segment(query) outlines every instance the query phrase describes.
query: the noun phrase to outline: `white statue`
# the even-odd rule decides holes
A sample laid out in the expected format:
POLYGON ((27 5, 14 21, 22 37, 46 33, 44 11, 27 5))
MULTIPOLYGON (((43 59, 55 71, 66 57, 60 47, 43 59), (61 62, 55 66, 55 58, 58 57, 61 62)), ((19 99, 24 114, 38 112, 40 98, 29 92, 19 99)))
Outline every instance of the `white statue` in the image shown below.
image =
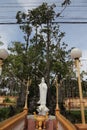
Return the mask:
POLYGON ((47 84, 45 82, 44 78, 42 78, 41 83, 39 85, 40 97, 40 99, 38 103, 42 105, 46 105, 46 101, 47 91, 47 84))
POLYGON ((43 76, 41 82, 39 85, 40 97, 40 101, 39 99, 38 104, 40 104, 40 105, 37 110, 38 110, 39 114, 45 115, 47 111, 48 113, 49 109, 46 107, 46 103, 47 93, 47 84, 46 84, 43 76))

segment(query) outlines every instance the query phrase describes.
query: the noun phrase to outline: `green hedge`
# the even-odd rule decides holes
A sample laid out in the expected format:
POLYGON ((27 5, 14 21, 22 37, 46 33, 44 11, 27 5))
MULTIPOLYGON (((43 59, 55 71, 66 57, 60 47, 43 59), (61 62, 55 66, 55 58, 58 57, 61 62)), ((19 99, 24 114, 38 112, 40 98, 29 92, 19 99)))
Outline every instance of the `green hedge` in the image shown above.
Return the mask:
MULTIPOLYGON (((65 113, 66 118, 67 118, 73 123, 81 123, 82 122, 81 117, 81 111, 79 110, 69 110, 71 111, 66 111, 66 115, 65 113)), ((85 110, 85 118, 87 124, 87 110, 85 110)))
POLYGON ((7 108, 0 108, 0 121, 2 121, 8 118, 9 116, 9 109, 10 111, 9 107, 7 108))

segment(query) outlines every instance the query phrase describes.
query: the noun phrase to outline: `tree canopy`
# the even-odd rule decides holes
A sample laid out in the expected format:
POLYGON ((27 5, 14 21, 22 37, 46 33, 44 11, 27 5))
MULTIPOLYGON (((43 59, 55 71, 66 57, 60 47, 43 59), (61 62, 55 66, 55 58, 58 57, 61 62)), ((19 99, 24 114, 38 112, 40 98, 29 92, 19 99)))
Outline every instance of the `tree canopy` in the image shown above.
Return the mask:
MULTIPOLYGON (((38 99, 39 94, 38 89, 38 83, 40 83, 41 78, 44 77, 48 87, 48 101, 50 97, 50 95, 55 97, 55 93, 53 96, 52 94, 52 90, 55 91, 55 88, 51 87, 53 86, 53 80, 55 76, 56 75, 60 74, 61 75, 59 78, 60 80, 64 78, 68 75, 72 77, 73 73, 72 62, 70 58, 70 50, 67 49, 68 44, 64 42, 63 43, 63 38, 65 35, 65 33, 60 31, 60 26, 57 24, 52 22, 56 19, 55 18, 59 16, 55 11, 55 6, 54 4, 49 6, 47 3, 43 3, 43 4, 36 8, 28 11, 27 13, 19 11, 16 16, 17 21, 19 24, 20 28, 24 33, 24 35, 25 43, 15 42, 15 41, 10 44, 8 48, 9 52, 10 50, 10 55, 6 62, 8 62, 8 67, 6 64, 5 66, 5 70, 7 77, 13 78, 12 81, 16 82, 11 86, 14 88, 13 85, 15 86, 15 84, 19 82, 18 86, 17 84, 16 87, 16 91, 17 89, 21 93, 21 100, 24 96, 22 95, 25 94, 25 85, 27 81, 28 76, 32 79, 32 84, 31 84, 29 97, 29 99, 31 103, 33 99, 34 100, 34 104, 38 99)), ((66 3, 67 4, 63 3, 63 6, 71 3, 69 3, 68 2, 70 1, 65 1, 66 3)))

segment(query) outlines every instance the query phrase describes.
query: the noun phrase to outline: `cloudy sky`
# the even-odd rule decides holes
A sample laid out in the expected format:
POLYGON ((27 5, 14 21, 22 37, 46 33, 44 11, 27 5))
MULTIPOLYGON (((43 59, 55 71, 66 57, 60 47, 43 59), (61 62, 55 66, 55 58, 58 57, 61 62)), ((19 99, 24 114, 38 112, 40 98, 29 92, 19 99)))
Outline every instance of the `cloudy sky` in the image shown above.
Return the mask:
MULTIPOLYGON (((0 0, 0 38, 1 36, 0 41, 2 41, 4 44, 4 46, 0 46, 7 48, 8 44, 12 42, 13 41, 19 41, 23 42, 23 35, 20 29, 19 30, 19 25, 13 25, 1 24, 3 23, 16 22, 15 16, 18 11, 28 11, 26 10, 34 8, 36 7, 44 2, 48 2, 46 3, 51 4, 55 3, 57 7, 56 6, 56 10, 58 13, 61 9, 61 2, 64 0, 0 0)), ((72 24, 70 23, 66 24, 68 23, 61 24, 63 23, 59 23, 61 32, 62 31, 65 32, 66 35, 65 36, 63 39, 64 42, 68 44, 69 48, 74 47, 72 46, 80 48, 82 50, 82 54, 83 54, 82 58, 87 58, 87 23, 81 23, 83 24, 77 23, 79 24, 74 23, 72 24)), ((87 22, 87 0, 71 0, 71 3, 65 10, 62 14, 60 18, 57 19, 57 21, 64 22, 87 22)), ((85 61, 84 60, 85 66, 87 66, 87 62, 85 61)), ((86 68, 87 70, 87 67, 85 67, 86 68)))

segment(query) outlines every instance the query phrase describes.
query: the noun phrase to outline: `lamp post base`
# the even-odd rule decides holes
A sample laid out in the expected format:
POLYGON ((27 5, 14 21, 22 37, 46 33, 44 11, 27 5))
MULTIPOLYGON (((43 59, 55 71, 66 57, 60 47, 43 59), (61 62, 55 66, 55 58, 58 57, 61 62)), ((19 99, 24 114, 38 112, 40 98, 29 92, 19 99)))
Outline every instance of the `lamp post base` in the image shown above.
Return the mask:
POLYGON ((76 129, 79 130, 87 130, 87 124, 75 124, 76 129))

